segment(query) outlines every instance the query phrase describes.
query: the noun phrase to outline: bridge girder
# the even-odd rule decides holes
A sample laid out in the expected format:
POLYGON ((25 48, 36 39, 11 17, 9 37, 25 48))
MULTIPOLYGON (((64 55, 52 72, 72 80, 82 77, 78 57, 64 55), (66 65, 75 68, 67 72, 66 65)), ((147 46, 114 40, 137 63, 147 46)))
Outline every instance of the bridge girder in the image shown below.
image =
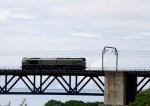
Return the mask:
MULTIPOLYGON (((0 94, 19 94, 38 95, 88 95, 99 96, 103 96, 104 94, 104 84, 100 77, 101 76, 94 76, 84 75, 86 76, 80 75, 61 75, 57 74, 59 75, 0 75, 0 94), (88 84, 91 81, 97 86, 96 89, 84 89, 88 84), (62 88, 60 89, 56 89, 54 85, 58 86, 62 88), (25 88, 21 88, 22 84, 25 88), (18 88, 19 86, 18 85, 20 84, 20 88, 18 88), (55 83, 53 82, 57 82, 57 85, 55 83), (18 86, 18 87, 16 89, 16 86, 18 86)), ((91 86, 90 88, 92 88, 91 86)))

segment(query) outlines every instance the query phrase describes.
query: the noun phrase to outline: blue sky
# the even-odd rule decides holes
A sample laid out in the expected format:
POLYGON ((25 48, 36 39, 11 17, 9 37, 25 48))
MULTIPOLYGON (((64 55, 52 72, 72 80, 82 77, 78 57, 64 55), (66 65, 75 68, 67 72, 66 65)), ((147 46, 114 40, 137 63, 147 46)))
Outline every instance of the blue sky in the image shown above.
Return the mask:
MULTIPOLYGON (((99 67, 101 66, 101 52, 104 46, 112 46, 116 47, 119 51, 119 67, 148 67, 149 65, 150 41, 149 43, 150 37, 150 0, 138 0, 134 1, 130 0, 68 0, 1 0, 0 3, 0 57, 2 61, 0 62, 1 66, 21 66, 21 58, 28 56, 33 57, 31 56, 39 57, 37 56, 54 57, 64 56, 75 57, 86 57, 88 66, 99 67)), ((39 106, 33 103, 36 99, 41 100, 42 103, 49 99, 49 96, 42 96, 42 101, 39 96, 28 96, 26 100, 30 100, 29 106, 39 106)), ((7 100, 14 102, 14 96, 1 96, 0 98, 8 98, 7 100)), ((108 57, 105 62, 112 67, 112 62, 108 57)), ((93 101, 97 100, 101 100, 100 97, 93 97, 93 101)), ((9 101, 3 101, 2 105, 5 104, 9 101)), ((81 97, 70 97, 75 98, 81 99, 81 97)), ((22 96, 18 96, 18 98, 22 98, 22 96)), ((41 106, 42 104, 38 104, 41 106)))

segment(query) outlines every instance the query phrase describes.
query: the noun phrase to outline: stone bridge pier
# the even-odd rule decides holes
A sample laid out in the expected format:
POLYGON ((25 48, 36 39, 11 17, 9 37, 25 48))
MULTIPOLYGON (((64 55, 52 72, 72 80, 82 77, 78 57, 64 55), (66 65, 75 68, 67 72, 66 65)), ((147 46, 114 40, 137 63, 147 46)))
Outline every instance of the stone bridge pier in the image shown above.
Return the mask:
POLYGON ((131 75, 125 72, 117 71, 106 71, 105 74, 105 83, 104 90, 105 88, 104 93, 104 102, 105 106, 127 106, 130 102, 134 101, 136 94, 137 88, 136 84, 137 86, 137 77, 133 75, 131 75))

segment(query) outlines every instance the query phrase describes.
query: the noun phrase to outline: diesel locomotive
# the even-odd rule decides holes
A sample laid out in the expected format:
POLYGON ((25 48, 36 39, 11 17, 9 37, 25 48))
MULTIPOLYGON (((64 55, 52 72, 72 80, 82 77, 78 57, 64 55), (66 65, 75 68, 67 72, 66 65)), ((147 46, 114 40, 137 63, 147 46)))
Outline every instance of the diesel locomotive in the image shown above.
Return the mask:
POLYGON ((22 61, 22 68, 23 70, 34 69, 52 70, 85 70, 86 66, 86 59, 84 58, 23 58, 22 61))

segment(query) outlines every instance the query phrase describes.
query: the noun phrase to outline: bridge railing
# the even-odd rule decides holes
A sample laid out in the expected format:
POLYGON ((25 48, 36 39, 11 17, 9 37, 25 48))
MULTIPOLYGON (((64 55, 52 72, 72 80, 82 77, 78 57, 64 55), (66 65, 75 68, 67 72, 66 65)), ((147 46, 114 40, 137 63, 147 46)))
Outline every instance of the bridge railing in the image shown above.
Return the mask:
MULTIPOLYGON (((0 66, 0 70, 21 70, 23 68, 20 66, 0 66)), ((95 70, 98 71, 96 70, 101 70, 101 67, 87 67, 85 70, 91 71, 95 70)))
MULTIPOLYGON (((150 71, 150 67, 118 67, 117 71, 150 71)), ((104 67, 104 70, 101 69, 103 68, 99 67, 88 67, 84 70, 86 71, 116 71, 116 67, 104 67)), ((0 66, 0 70, 22 70, 22 67, 20 66, 0 66)))
POLYGON ((0 70, 21 70, 23 68, 20 66, 0 66, 0 70))
POLYGON ((85 69, 89 71, 92 70, 102 70, 102 68, 100 67, 88 67, 85 69))
POLYGON ((120 67, 116 70, 116 68, 114 67, 105 67, 104 70, 105 71, 150 71, 150 67, 120 67))

